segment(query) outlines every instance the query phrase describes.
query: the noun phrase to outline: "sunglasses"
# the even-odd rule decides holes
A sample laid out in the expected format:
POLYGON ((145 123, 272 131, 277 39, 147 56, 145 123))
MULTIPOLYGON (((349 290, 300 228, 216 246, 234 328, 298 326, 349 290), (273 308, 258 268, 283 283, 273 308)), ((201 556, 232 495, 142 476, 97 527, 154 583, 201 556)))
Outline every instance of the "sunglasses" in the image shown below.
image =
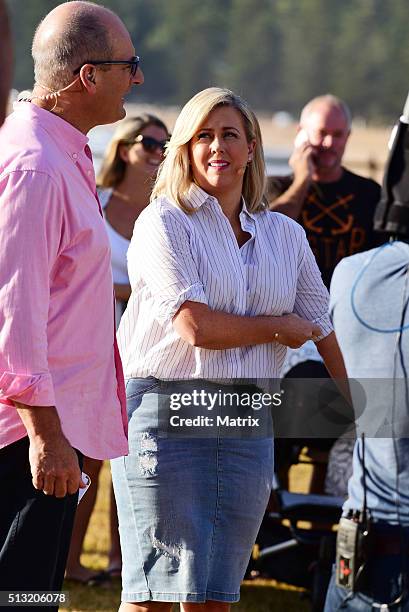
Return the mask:
POLYGON ((160 141, 152 137, 140 134, 129 144, 141 143, 143 148, 145 152, 152 153, 159 149, 163 155, 165 150, 166 146, 169 141, 169 139, 164 140, 160 141))
POLYGON ((74 75, 78 74, 84 65, 89 64, 96 66, 101 65, 127 65, 130 67, 130 71, 131 77, 135 77, 137 71, 140 63, 140 59, 139 56, 135 56, 128 60, 115 60, 109 61, 101 60, 89 61, 85 62, 79 67, 73 71, 74 75))

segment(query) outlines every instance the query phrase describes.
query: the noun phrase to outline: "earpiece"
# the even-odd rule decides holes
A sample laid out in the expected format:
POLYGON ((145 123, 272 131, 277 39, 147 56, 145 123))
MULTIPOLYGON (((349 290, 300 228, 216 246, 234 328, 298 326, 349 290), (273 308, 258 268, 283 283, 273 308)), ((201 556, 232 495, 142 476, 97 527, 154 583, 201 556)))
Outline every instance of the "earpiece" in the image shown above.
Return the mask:
POLYGON ((94 84, 95 84, 95 78, 91 72, 87 77, 87 80, 94 84))
MULTIPOLYGON (((23 98, 19 98, 18 102, 19 101, 26 101, 30 102, 35 99, 42 100, 46 102, 54 102, 54 103, 51 109, 47 109, 51 112, 54 111, 58 104, 58 100, 62 93, 63 92, 69 89, 79 80, 80 76, 77 76, 73 81, 63 88, 58 90, 54 91, 47 86, 42 84, 39 82, 36 83, 36 87, 38 86, 49 92, 45 94, 40 96, 26 96, 23 98)), ((87 78, 94 83, 95 82, 93 79, 91 72, 87 78)))

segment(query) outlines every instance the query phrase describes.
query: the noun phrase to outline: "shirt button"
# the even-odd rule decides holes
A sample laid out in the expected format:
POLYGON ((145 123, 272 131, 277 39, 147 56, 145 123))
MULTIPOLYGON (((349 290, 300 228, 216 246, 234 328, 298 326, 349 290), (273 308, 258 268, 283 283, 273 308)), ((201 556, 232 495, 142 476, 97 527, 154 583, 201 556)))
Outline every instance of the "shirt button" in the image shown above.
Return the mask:
POLYGON ((75 153, 74 152, 72 156, 75 161, 78 157, 79 156, 75 153))
POLYGON ((92 171, 90 170, 87 171, 88 176, 91 176, 92 175, 92 171))

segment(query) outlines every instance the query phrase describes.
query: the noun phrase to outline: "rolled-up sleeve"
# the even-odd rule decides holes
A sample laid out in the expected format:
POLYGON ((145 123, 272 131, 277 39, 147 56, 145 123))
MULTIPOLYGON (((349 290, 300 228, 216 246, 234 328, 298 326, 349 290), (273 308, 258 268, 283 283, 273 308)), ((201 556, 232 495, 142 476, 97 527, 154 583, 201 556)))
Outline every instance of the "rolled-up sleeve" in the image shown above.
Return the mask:
POLYGON ((193 301, 208 304, 203 285, 199 276, 194 254, 191 244, 192 237, 179 215, 186 214, 181 211, 163 210, 158 206, 154 210, 150 210, 141 216, 136 223, 128 254, 128 270, 132 288, 137 285, 138 279, 142 279, 145 287, 150 295, 154 316, 160 324, 165 324, 170 321, 185 301, 193 301))
POLYGON ((316 343, 332 333, 333 329, 329 312, 329 294, 322 280, 321 275, 314 256, 308 243, 304 230, 302 232, 299 255, 298 274, 296 296, 294 308, 294 312, 300 316, 319 325, 323 333, 316 339, 316 343))
POLYGON ((55 396, 52 378, 49 370, 47 354, 48 350, 47 331, 50 296, 50 277, 57 273, 56 261, 61 243, 63 211, 57 188, 49 176, 40 172, 28 171, 16 171, 0 176, 0 242, 2 246, 0 253, 0 400, 12 406, 13 400, 32 406, 55 405, 55 396))

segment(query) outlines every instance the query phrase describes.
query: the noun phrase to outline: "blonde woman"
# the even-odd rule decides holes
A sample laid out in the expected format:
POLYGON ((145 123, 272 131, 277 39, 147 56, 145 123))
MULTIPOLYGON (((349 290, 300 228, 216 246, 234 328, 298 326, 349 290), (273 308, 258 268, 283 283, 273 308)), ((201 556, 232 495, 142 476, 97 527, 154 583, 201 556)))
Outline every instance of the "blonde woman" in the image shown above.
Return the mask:
MULTIPOLYGON (((224 424, 229 416, 224 400, 249 389, 255 398, 258 388, 245 379, 278 379, 288 346, 299 346, 312 337, 331 370, 338 376, 346 376, 342 360, 327 313, 328 296, 301 226, 285 216, 268 211, 263 198, 265 177, 261 135, 256 117, 243 100, 227 89, 211 88, 198 93, 185 106, 179 115, 152 193, 153 200, 136 222, 128 256, 132 293, 118 333, 127 384, 130 455, 112 462, 114 487, 117 500, 123 562, 122 612, 170 611, 174 601, 180 602, 184 612, 211 611, 226 612, 239 597, 239 589, 269 496, 273 471, 273 444, 267 415, 259 430, 248 421, 231 432, 224 424), (200 414, 210 424, 194 427, 193 418, 200 414), (176 434, 181 415, 190 416, 176 434), (209 411, 210 394, 215 401, 209 411)), ((249 410, 235 405, 236 415, 249 414, 249 410)))

